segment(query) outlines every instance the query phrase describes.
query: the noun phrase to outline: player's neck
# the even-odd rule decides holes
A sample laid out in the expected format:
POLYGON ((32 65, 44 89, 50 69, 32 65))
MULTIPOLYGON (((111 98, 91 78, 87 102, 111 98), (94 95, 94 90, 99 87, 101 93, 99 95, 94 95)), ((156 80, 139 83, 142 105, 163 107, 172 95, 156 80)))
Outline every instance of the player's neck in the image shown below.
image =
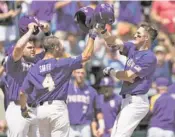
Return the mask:
POLYGON ((140 51, 149 50, 150 46, 150 43, 144 43, 143 45, 139 46, 138 50, 140 51))
POLYGON ((43 59, 44 60, 54 58, 54 55, 50 54, 51 53, 46 53, 43 59))
POLYGON ((85 83, 84 82, 80 83, 79 83, 75 81, 74 82, 75 86, 80 88, 84 87, 85 83))

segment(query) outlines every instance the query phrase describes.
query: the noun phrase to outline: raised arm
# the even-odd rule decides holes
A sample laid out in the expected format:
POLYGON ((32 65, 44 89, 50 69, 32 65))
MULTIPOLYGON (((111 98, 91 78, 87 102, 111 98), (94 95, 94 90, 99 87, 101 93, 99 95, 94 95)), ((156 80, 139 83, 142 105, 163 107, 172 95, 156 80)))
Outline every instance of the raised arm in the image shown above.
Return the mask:
POLYGON ((89 36, 88 41, 84 50, 82 54, 82 62, 84 62, 88 61, 91 57, 93 53, 94 47, 94 41, 97 35, 97 31, 94 29, 89 32, 89 36))
POLYGON ((30 38, 35 29, 35 25, 36 26, 38 25, 34 23, 30 23, 28 26, 29 29, 27 33, 22 36, 17 42, 15 46, 13 51, 12 56, 14 60, 14 61, 18 61, 22 56, 23 54, 23 50, 30 38))

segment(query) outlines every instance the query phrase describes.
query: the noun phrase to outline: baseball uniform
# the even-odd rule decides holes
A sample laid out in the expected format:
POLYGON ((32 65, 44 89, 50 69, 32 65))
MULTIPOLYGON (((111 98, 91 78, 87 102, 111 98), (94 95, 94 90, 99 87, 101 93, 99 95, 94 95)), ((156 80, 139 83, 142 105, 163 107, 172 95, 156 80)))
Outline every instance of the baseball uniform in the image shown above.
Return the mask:
MULTIPOLYGON (((39 60, 43 58, 44 54, 45 53, 40 53, 42 54, 38 54, 33 62, 28 62, 26 61, 22 58, 19 60, 15 62, 12 56, 13 55, 9 55, 6 65, 7 81, 8 85, 8 94, 9 104, 6 111, 6 118, 9 132, 8 136, 11 137, 26 137, 28 134, 28 137, 35 137, 36 135, 36 118, 30 119, 24 119, 21 114, 21 111, 19 103, 19 92, 22 85, 22 83, 27 74, 29 69, 39 60)), ((35 97, 30 96, 29 97, 27 102, 30 107, 32 103, 34 98, 35 97)), ((33 111, 34 114, 35 112, 35 107, 31 108, 33 111)))
POLYGON ((174 131, 175 129, 175 108, 173 107, 175 104, 175 94, 171 93, 165 93, 161 95, 156 101, 152 111, 152 116, 150 121, 148 133, 148 137, 175 137, 174 131))
POLYGON ((101 95, 100 100, 100 107, 104 117, 105 123, 105 132, 103 136, 104 137, 110 137, 111 134, 110 131, 112 128, 115 120, 121 108, 121 97, 120 97, 117 95, 113 93, 113 95, 108 99, 106 101, 103 95, 101 95))
POLYGON ((123 51, 123 55, 127 56, 128 57, 127 62, 125 66, 125 71, 130 70, 136 73, 137 77, 135 78, 134 83, 132 83, 125 81, 124 80, 120 94, 123 96, 122 109, 115 122, 113 128, 111 137, 130 137, 135 129, 139 123, 145 116, 148 113, 149 109, 149 103, 148 98, 146 94, 151 86, 152 82, 152 77, 154 73, 156 66, 157 61, 155 56, 153 52, 150 50, 145 50, 139 51, 137 50, 135 45, 131 42, 128 42, 124 43, 123 51))
POLYGON ((71 125, 70 132, 70 136, 68 137, 91 137, 91 128, 90 126, 94 116, 94 107, 95 105, 98 109, 99 102, 98 104, 98 95, 94 88, 85 84, 83 87, 78 87, 72 82, 70 82, 68 90, 68 94, 67 101, 69 115, 70 121, 70 127, 71 125))
POLYGON ((30 69, 24 82, 22 87, 22 91, 29 95, 33 92, 36 96, 35 97, 35 101, 38 106, 37 107, 37 116, 39 127, 40 135, 43 137, 68 137, 69 133, 69 129, 70 125, 69 120, 67 106, 65 102, 66 101, 69 83, 71 76, 73 70, 81 68, 82 66, 81 61, 82 63, 82 57, 81 55, 74 58, 67 58, 63 59, 63 58, 58 60, 54 58, 44 60, 40 60, 39 62, 35 64, 35 66, 30 69))

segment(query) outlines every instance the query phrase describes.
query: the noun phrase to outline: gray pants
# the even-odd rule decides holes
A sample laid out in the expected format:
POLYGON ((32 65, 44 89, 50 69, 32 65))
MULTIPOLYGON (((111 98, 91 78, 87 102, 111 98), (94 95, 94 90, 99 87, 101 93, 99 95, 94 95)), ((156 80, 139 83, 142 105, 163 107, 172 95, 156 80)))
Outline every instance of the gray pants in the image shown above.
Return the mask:
POLYGON ((162 128, 153 127, 148 130, 148 134, 147 137, 175 137, 175 135, 173 131, 161 129, 162 128))

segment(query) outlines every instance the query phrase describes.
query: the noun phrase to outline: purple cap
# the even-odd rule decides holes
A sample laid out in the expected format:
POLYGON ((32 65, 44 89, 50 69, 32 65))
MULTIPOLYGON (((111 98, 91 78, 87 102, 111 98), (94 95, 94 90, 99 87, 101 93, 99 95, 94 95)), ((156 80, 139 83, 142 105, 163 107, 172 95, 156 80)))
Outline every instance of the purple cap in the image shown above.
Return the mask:
POLYGON ((19 24, 18 25, 20 34, 25 34, 28 30, 28 24, 33 23, 31 22, 38 24, 39 25, 38 19, 36 17, 32 16, 22 16, 19 20, 19 24))
POLYGON ((114 87, 115 85, 115 81, 110 77, 106 77, 102 78, 102 80, 100 81, 100 85, 98 86, 107 86, 114 87))
POLYGON ((155 82, 156 82, 156 86, 158 87, 163 86, 168 86, 169 84, 169 80, 167 78, 161 77, 159 78, 157 78, 155 82))

